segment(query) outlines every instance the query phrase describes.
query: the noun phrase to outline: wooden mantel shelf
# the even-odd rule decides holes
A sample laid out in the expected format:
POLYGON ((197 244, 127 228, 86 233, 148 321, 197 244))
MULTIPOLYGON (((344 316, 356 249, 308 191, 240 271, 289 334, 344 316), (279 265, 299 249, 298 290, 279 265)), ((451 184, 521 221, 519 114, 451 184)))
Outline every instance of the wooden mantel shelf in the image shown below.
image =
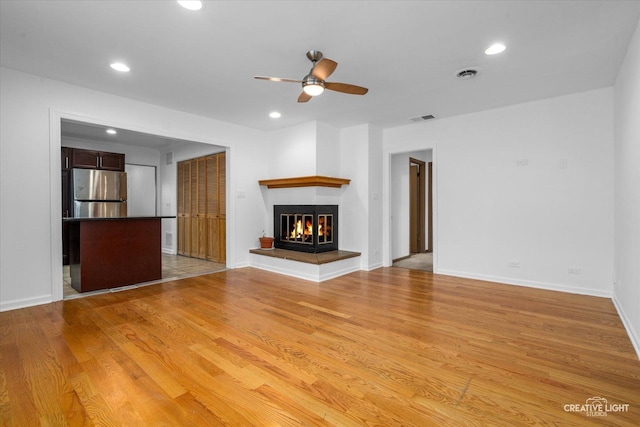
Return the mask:
POLYGON ((260 185, 266 185, 269 189, 276 188, 283 188, 306 187, 317 186, 326 187, 339 188, 343 185, 347 185, 350 183, 350 179, 321 176, 308 176, 304 177, 283 178, 262 180, 258 181, 260 185))

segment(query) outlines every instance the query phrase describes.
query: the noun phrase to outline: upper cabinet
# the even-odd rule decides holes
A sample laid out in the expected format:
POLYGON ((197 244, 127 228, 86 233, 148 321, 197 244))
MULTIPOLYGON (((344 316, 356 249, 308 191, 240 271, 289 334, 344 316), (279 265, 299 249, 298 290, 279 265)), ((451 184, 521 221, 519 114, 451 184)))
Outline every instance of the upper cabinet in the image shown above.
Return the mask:
POLYGON ((124 172, 125 168, 125 155, 123 154, 88 150, 73 148, 71 156, 71 167, 74 168, 99 169, 106 170, 120 171, 124 172))
POLYGON ((73 149, 68 147, 61 147, 61 168, 63 171, 72 169, 72 160, 71 156, 72 156, 73 149))

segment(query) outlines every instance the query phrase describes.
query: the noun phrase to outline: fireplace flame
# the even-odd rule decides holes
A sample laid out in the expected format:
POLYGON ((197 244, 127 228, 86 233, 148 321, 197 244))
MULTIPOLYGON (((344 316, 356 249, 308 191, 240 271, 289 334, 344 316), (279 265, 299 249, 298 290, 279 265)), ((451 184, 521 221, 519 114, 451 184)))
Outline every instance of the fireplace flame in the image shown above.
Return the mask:
MULTIPOLYGON (((303 228, 302 220, 298 220, 295 226, 289 235, 291 239, 301 238, 303 236, 311 236, 313 233, 313 226, 312 221, 306 221, 305 225, 303 228)), ((318 236, 324 236, 324 229, 323 224, 318 224, 318 236)))

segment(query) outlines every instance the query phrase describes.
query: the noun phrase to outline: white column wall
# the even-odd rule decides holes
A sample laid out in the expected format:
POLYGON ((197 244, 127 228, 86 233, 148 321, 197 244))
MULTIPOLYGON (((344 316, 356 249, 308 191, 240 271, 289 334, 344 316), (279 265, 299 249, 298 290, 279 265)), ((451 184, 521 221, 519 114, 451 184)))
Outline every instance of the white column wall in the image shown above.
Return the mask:
POLYGON ((370 270, 383 266, 383 212, 383 158, 382 154, 383 138, 382 129, 374 126, 368 126, 368 141, 369 151, 368 172, 368 180, 369 186, 367 195, 369 199, 369 212, 367 224, 368 230, 367 263, 365 269, 370 270))
POLYGON ((368 251, 369 239, 368 227, 370 206, 368 202, 369 184, 368 174, 369 170, 369 125, 362 125, 343 129, 340 136, 341 142, 340 149, 341 177, 352 180, 348 186, 343 186, 344 190, 340 211, 340 249, 361 253, 360 261, 362 270, 367 268, 369 255, 368 251))
POLYGON ((614 300, 640 358, 640 22, 628 48, 627 54, 616 81, 615 88, 615 269, 614 300))

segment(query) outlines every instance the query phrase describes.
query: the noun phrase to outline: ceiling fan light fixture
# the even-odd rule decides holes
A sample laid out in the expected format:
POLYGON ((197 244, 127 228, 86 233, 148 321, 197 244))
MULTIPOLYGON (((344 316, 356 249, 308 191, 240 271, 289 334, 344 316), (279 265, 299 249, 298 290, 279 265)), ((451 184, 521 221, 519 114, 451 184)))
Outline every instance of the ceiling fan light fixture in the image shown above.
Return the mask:
POLYGON ((322 94, 324 91, 324 86, 320 84, 316 83, 309 83, 307 84, 303 84, 303 91, 309 95, 312 96, 316 96, 322 94))
POLYGON ((323 81, 316 78, 310 74, 303 79, 302 83, 303 91, 310 96, 316 96, 322 94, 325 88, 325 85, 323 81))

